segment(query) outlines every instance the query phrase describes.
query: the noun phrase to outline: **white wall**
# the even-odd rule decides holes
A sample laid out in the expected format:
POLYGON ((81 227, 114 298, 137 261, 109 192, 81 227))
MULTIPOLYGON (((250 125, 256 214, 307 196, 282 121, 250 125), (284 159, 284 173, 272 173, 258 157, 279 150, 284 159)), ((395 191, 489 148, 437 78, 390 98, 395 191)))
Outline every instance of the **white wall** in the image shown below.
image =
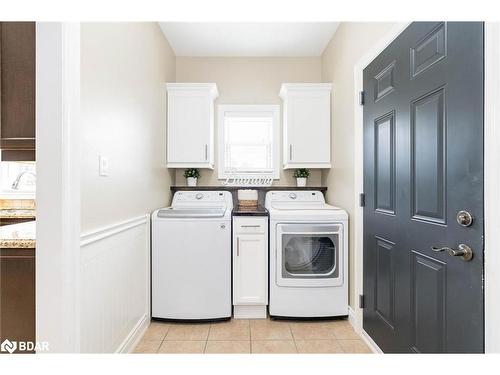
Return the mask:
POLYGON ((165 166, 166 128, 165 123, 166 113, 165 88, 164 83, 175 80, 175 56, 159 27, 156 23, 83 23, 81 30, 81 90, 82 124, 81 201, 82 202, 81 223, 82 232, 151 212, 158 207, 168 205, 170 198, 169 188, 173 178, 173 172, 168 172, 165 166), (98 174, 98 154, 109 157, 109 176, 101 178, 98 174))
POLYGON ((165 166, 166 128, 166 98, 164 82, 175 80, 175 57, 157 23, 84 23, 81 27, 81 106, 82 114, 81 175, 81 262, 79 271, 81 275, 80 302, 81 350, 85 352, 110 352, 127 350, 148 322, 149 312, 149 214, 156 208, 168 205, 170 198, 170 186, 173 180, 173 172, 168 172, 165 166), (100 177, 98 171, 98 154, 109 157, 109 177, 100 177))
MULTIPOLYGON (((296 58, 254 57, 176 57, 176 82, 216 82, 220 94, 215 104, 281 104, 279 93, 281 84, 285 82, 321 82, 321 59, 317 57, 296 58)), ((200 185, 221 185, 217 177, 217 166, 218 160, 216 151, 216 166, 214 170, 201 169, 200 185)), ((275 181, 274 185, 296 185, 293 176, 293 170, 285 171, 281 169, 279 181, 275 181)), ((321 182, 321 170, 312 170, 308 184, 312 186, 319 186, 321 182)), ((184 170, 177 170, 175 179, 176 185, 185 185, 185 179, 182 174, 184 170)), ((282 165, 282 141, 280 128, 280 168, 282 165)), ((217 151, 218 144, 216 135, 215 146, 217 151)), ((214 124, 217 128, 217 117, 214 124)))
MULTIPOLYGON (((395 25, 391 23, 354 23, 348 22, 341 24, 326 48, 321 58, 322 68, 322 81, 327 82, 333 82, 332 107, 332 169, 323 171, 322 178, 322 183, 328 187, 327 196, 328 202, 346 209, 350 216, 351 223, 358 218, 354 218, 354 208, 356 203, 354 197, 354 76, 354 65, 366 52, 372 46, 390 30, 395 25)), ((349 296, 350 306, 354 305, 355 298, 354 293, 354 265, 356 260, 354 256, 354 248, 353 225, 350 225, 349 242, 349 281, 350 287, 349 296)))

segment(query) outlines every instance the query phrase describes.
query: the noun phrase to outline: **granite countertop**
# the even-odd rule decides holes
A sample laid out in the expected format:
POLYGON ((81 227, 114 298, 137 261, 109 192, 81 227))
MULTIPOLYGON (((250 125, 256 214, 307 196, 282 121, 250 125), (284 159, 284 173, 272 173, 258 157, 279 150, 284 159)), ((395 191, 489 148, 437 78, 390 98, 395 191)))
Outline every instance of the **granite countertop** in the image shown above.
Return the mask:
POLYGON ((19 224, 7 225, 0 227, 0 248, 36 248, 36 222, 35 220, 27 222, 21 223, 19 224))
POLYGON ((34 199, 0 199, 0 219, 28 219, 36 217, 36 203, 34 199))
POLYGON ((235 205, 233 209, 232 214, 234 216, 268 216, 269 214, 267 210, 262 205, 258 205, 258 206, 253 208, 245 207, 239 205, 235 205))
POLYGON ((36 210, 34 209, 14 209, 11 208, 7 209, 0 209, 0 218, 10 219, 14 218, 35 218, 36 216, 36 210))

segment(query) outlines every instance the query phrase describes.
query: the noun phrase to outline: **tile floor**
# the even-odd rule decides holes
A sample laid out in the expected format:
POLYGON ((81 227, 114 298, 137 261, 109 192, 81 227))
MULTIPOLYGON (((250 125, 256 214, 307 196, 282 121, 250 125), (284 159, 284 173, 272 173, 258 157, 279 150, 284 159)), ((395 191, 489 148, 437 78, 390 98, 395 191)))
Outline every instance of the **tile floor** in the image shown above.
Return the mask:
POLYGON ((145 334, 135 349, 134 353, 191 353, 195 354, 208 353, 218 354, 235 353, 325 353, 371 353, 370 349, 355 332, 347 320, 317 321, 313 322, 293 321, 277 321, 268 319, 254 320, 233 320, 225 322, 189 324, 185 323, 174 323, 152 322, 145 334))

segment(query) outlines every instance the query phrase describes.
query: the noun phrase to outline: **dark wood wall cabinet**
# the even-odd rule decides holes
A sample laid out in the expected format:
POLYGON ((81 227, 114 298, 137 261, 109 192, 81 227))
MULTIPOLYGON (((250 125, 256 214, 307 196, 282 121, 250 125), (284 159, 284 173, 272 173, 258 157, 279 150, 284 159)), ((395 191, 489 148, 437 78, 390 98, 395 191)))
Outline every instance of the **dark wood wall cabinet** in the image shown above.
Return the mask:
POLYGON ((35 342, 35 249, 31 248, 0 248, 0 341, 7 339, 14 341, 35 342))
POLYGON ((35 22, 0 22, 0 145, 2 161, 35 161, 35 109, 36 41, 35 22))
POLYGON ((10 218, 12 217, 6 218, 0 217, 0 226, 10 225, 23 223, 26 222, 35 220, 35 217, 31 217, 15 218, 10 218))

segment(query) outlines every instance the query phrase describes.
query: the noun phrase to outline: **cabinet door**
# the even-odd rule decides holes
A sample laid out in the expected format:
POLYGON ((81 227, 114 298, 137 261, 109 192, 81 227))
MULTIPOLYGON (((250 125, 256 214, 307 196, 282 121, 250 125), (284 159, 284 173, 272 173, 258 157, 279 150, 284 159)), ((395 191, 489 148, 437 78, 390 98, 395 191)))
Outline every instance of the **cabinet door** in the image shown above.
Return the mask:
POLYGON ((250 234, 248 235, 237 235, 234 248, 233 261, 234 265, 233 274, 233 302, 235 305, 256 304, 267 304, 267 274, 268 270, 267 263, 267 236, 263 234, 250 234))
POLYGON ((7 339, 14 341, 35 341, 35 256, 34 249, 8 249, 2 248, 0 251, 0 341, 7 339))
POLYGON ((286 108, 286 127, 285 162, 285 166, 296 167, 309 167, 326 168, 330 166, 330 97, 329 93, 321 92, 308 92, 304 93, 290 93, 287 99, 286 108))
POLYGON ((170 166, 202 167, 210 163, 211 155, 212 154, 211 145, 213 117, 213 108, 211 103, 211 99, 206 93, 188 92, 179 92, 175 93, 169 93, 168 104, 168 162, 170 166), (176 163, 180 165, 172 165, 176 163))
POLYGON ((35 155, 35 22, 0 22, 0 29, 0 147, 2 151, 2 160, 14 160, 35 161, 35 155))

